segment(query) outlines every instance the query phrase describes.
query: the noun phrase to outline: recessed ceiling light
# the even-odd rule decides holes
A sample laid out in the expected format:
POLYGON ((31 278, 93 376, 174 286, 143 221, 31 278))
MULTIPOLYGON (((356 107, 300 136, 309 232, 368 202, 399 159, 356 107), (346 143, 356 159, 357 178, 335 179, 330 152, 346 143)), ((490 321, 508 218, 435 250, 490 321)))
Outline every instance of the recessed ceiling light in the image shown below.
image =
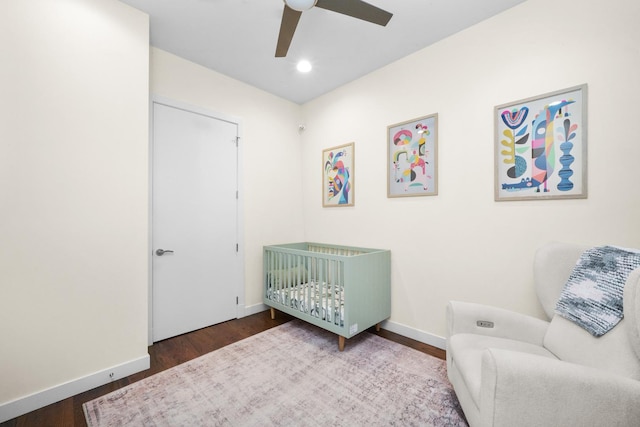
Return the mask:
POLYGON ((305 60, 302 60, 298 62, 297 66, 297 70, 304 73, 311 71, 312 67, 311 63, 309 61, 305 60))

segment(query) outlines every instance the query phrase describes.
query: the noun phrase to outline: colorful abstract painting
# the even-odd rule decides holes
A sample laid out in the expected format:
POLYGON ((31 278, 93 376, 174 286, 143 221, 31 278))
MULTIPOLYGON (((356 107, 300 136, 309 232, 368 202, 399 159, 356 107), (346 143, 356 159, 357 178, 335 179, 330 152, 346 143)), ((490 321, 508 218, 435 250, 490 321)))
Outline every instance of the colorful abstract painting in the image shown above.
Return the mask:
POLYGON ((323 172, 322 190, 323 194, 323 207, 354 206, 354 188, 355 174, 354 167, 355 163, 354 159, 355 151, 354 143, 347 144, 323 150, 322 158, 323 172))
POLYGON ((587 86, 583 85, 495 107, 496 155, 495 201, 565 198, 587 198, 587 126, 587 86))
POLYGON ((388 158, 388 186, 387 197, 396 197, 437 195, 437 113, 397 124, 388 126, 387 142, 388 158))

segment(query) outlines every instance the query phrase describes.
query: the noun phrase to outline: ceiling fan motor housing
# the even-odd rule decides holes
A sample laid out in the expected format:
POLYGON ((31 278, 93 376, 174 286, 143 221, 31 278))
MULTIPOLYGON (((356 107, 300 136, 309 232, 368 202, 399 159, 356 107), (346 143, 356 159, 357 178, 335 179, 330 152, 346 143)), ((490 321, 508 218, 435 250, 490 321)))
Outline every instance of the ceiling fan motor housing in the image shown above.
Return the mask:
POLYGON ((302 12, 310 9, 316 5, 317 0, 284 0, 285 4, 292 9, 302 12))

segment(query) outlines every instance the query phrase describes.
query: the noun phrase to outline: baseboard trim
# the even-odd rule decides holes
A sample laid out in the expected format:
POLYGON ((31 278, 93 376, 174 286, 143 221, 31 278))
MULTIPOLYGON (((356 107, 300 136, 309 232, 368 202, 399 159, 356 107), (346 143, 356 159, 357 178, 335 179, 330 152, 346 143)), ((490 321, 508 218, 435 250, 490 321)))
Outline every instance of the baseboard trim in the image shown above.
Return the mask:
POLYGON ((244 307, 244 317, 255 314, 265 311, 269 309, 269 307, 263 303, 259 303, 254 305, 244 307))
POLYGON ((446 351, 446 339, 443 337, 431 334, 408 326, 400 323, 389 320, 382 322, 381 327, 384 329, 415 340, 441 349, 446 351))
POLYGON ((51 404, 76 395, 108 383, 150 368, 150 358, 148 354, 137 359, 73 380, 18 399, 0 404, 0 423, 4 422, 51 404))

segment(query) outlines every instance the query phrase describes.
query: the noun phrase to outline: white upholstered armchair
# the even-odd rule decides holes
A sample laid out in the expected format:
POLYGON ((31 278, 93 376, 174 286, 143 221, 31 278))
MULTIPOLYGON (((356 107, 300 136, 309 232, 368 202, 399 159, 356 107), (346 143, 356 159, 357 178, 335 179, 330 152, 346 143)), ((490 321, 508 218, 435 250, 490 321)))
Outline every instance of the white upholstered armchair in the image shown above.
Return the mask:
POLYGON ((534 277, 538 297, 549 321, 473 303, 451 302, 447 308, 448 331, 447 350, 448 375, 471 426, 537 427, 546 426, 640 426, 640 269, 633 270, 628 276, 623 292, 623 319, 602 336, 596 337, 575 323, 555 313, 557 302, 581 255, 588 248, 553 242, 538 250, 534 262, 534 277))

